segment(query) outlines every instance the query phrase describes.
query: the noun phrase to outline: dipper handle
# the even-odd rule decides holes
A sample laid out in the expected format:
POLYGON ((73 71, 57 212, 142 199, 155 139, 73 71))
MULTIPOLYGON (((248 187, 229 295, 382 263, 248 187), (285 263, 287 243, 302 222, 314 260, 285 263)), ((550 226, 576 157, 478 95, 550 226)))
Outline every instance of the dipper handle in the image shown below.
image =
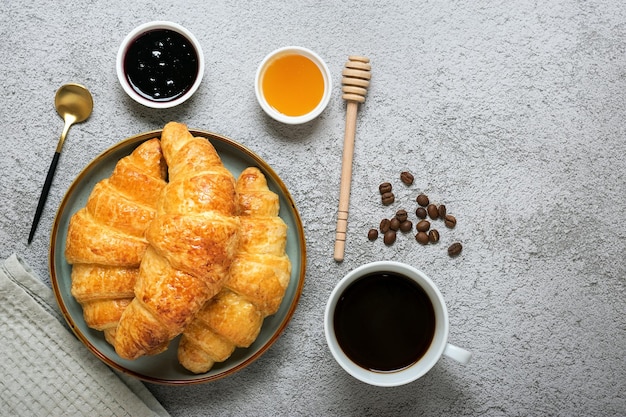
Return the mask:
POLYGON ((345 130, 342 163, 338 215, 336 231, 334 257, 335 261, 339 262, 343 261, 344 257, 350 194, 352 167, 356 129, 356 119, 359 104, 364 102, 371 79, 371 66, 367 57, 359 56, 349 56, 342 73, 343 77, 342 82, 342 98, 347 101, 345 130))

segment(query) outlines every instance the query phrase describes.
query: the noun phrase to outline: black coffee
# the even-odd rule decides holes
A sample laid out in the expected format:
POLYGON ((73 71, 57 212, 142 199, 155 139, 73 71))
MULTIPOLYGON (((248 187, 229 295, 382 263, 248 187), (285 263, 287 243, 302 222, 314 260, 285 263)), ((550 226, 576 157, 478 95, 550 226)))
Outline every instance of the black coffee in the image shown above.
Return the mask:
POLYGON ((403 369, 417 362, 427 351, 433 339, 435 330, 435 315, 433 305, 424 290, 412 280, 402 275, 393 273, 372 273, 359 279, 346 288, 337 304, 334 315, 334 328, 339 345, 350 359, 363 368, 374 371, 385 372, 403 369))

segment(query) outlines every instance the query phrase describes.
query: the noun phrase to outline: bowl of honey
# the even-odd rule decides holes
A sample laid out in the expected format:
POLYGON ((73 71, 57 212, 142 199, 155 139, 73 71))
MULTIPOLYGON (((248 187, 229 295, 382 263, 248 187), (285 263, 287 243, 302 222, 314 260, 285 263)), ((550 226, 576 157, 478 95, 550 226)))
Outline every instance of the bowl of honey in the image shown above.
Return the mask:
POLYGON ((259 66, 255 78, 255 91, 258 102, 264 111, 275 120, 288 124, 299 124, 309 122, 318 116, 327 107, 331 94, 331 76, 328 67, 319 55, 306 48, 294 46, 277 49, 266 56, 259 66))
POLYGON ((165 21, 152 21, 138 26, 127 35, 119 47, 116 62, 116 69, 119 81, 125 92, 135 101, 148 107, 161 109, 173 107, 182 103, 191 97, 197 90, 202 80, 204 71, 204 56, 199 42, 191 32, 177 23, 165 21))

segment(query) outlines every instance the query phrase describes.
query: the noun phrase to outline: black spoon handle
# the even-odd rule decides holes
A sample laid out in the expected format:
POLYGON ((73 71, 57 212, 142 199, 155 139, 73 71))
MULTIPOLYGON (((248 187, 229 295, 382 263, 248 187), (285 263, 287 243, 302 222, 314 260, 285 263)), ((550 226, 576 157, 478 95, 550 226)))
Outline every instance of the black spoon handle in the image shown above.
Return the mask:
POLYGON ((55 153, 48 171, 46 178, 39 200, 29 235, 28 240, 29 245, 32 241, 36 230, 48 196, 51 185, 58 163, 60 155, 60 152, 55 152, 55 153))

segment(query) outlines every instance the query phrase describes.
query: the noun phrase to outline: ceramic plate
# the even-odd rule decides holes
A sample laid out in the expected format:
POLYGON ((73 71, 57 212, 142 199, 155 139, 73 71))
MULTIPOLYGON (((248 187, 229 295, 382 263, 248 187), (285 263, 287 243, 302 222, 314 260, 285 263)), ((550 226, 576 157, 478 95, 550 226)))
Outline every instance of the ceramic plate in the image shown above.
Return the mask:
POLYGON ((178 339, 174 339, 166 352, 155 356, 143 357, 133 361, 120 358, 105 340, 102 332, 91 329, 84 322, 81 307, 71 295, 71 267, 64 258, 66 236, 71 216, 86 204, 87 199, 96 183, 110 176, 118 160, 128 155, 142 142, 161 135, 161 130, 140 134, 122 141, 97 157, 81 172, 72 184, 63 199, 56 215, 51 236, 49 265, 54 293, 64 316, 76 335, 93 354, 110 366, 125 373, 149 382, 165 384, 193 384, 211 381, 224 377, 244 368, 263 354, 275 341, 286 326, 294 312, 302 290, 305 274, 306 252, 304 233, 299 214, 287 189, 282 181, 269 165, 247 148, 226 137, 204 131, 190 130, 192 134, 209 139, 218 152, 224 164, 236 178, 247 166, 257 166, 266 176, 269 188, 280 196, 280 216, 288 226, 287 252, 292 264, 291 279, 279 311, 274 315, 266 318, 258 338, 249 348, 236 350, 226 362, 216 364, 208 373, 196 375, 188 371, 179 364, 176 356, 178 339))

